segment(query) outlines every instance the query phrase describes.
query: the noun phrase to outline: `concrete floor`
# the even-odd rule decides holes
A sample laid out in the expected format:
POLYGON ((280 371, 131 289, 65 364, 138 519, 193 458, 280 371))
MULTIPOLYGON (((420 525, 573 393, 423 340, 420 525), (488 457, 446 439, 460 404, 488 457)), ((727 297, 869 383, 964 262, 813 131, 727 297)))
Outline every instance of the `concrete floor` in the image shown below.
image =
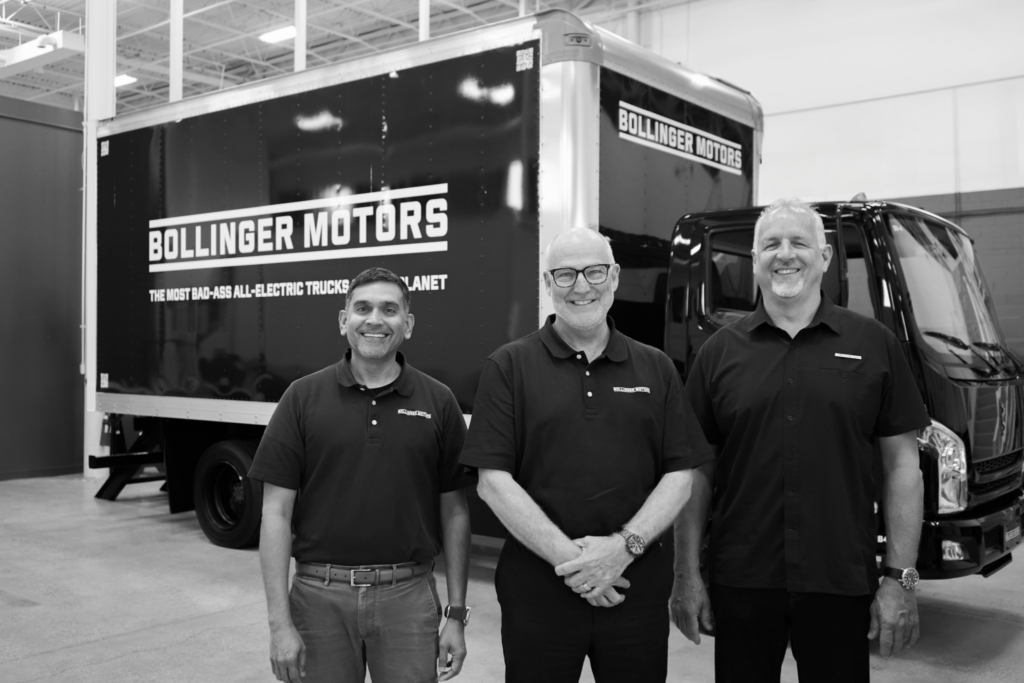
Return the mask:
MULTIPOLYGON (((268 664, 268 629, 257 552, 223 550, 207 542, 192 513, 170 515, 158 482, 129 486, 116 503, 94 499, 99 482, 67 476, 0 482, 0 682, 41 681, 67 683, 275 681, 268 664)), ((887 660, 872 656, 874 682, 932 683, 1021 681, 1024 675, 1024 555, 990 579, 972 578, 922 584, 919 601, 923 627, 923 638, 908 656, 887 660)), ((493 589, 493 557, 474 557, 469 596, 475 612, 467 636, 470 655, 460 680, 475 683, 502 681, 503 667, 499 638, 499 611, 493 589)), ((673 630, 670 646, 669 682, 712 682, 714 639, 695 647, 673 630)), ((795 664, 788 658, 782 680, 796 682, 795 664)), ((444 581, 437 581, 444 601, 444 581)), ((583 681, 594 680, 586 668, 583 681)))

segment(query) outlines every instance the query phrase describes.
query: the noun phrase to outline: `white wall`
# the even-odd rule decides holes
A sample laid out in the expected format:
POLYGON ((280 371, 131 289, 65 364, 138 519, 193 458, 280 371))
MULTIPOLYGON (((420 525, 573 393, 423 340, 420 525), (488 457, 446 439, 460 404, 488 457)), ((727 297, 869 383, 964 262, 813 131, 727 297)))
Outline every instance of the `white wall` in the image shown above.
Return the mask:
MULTIPOLYGON (((641 14, 641 45, 699 71, 716 75, 754 93, 765 109, 765 127, 760 202, 780 196, 801 196, 808 199, 846 199, 863 190, 870 197, 918 196, 1024 187, 1024 0, 700 0, 641 14)), ((622 35, 625 31, 625 17, 603 25, 622 35)))

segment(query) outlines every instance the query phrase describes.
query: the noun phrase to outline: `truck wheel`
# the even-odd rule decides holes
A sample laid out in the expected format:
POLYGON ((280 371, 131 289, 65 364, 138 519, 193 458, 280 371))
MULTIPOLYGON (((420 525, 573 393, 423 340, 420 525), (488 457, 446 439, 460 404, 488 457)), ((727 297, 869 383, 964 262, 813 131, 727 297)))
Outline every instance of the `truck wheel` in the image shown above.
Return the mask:
POLYGON ((206 536, 216 545, 231 548, 243 548, 257 544, 260 530, 262 510, 262 485, 246 476, 252 464, 256 448, 253 442, 238 440, 226 440, 214 444, 205 451, 197 465, 194 482, 194 499, 197 518, 206 536))

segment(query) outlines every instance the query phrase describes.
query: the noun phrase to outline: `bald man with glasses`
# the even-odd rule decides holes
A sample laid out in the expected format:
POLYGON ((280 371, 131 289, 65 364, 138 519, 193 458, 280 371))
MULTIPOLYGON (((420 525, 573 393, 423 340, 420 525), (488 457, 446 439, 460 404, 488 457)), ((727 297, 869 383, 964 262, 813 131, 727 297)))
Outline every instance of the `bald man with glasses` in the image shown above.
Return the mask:
POLYGON ((502 639, 508 683, 576 682, 588 657, 597 683, 628 681, 642 683, 666 681, 668 625, 666 605, 672 588, 672 564, 657 540, 689 498, 691 470, 713 458, 672 362, 662 352, 621 334, 609 316, 620 274, 608 241, 595 230, 582 228, 563 233, 549 245, 544 283, 555 312, 538 332, 499 348, 484 364, 462 463, 479 470, 479 494, 511 533, 498 562, 495 584, 502 611, 502 639))

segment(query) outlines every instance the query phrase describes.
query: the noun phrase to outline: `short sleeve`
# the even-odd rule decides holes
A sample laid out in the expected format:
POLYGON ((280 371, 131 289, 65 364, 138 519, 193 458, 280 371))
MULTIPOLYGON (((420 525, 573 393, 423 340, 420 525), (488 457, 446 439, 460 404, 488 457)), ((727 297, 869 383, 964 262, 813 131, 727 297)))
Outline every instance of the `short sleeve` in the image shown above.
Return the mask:
POLYGON ((704 344, 699 350, 689 373, 686 384, 686 392, 691 408, 707 442, 714 445, 722 444, 722 438, 717 426, 709 384, 711 373, 709 357, 710 342, 704 344))
POLYGON ((445 493, 462 489, 475 483, 476 475, 460 463, 460 456, 464 447, 467 429, 463 415, 451 390, 447 391, 442 438, 441 452, 438 464, 439 476, 439 489, 441 493, 445 493))
POLYGON ((301 486, 304 464, 304 442, 302 430, 300 403, 293 383, 284 393, 273 414, 262 438, 248 476, 253 479, 277 486, 297 491, 301 486))
POLYGON ((892 436, 927 427, 931 421, 905 354, 895 336, 887 328, 883 332, 889 368, 886 380, 883 384, 883 395, 874 431, 876 436, 892 436))
POLYGON ((662 450, 662 473, 695 468, 713 459, 713 452, 708 444, 687 393, 684 389, 679 375, 669 361, 667 371, 663 372, 669 385, 666 395, 665 422, 662 450))
POLYGON ((514 411, 514 394, 512 381, 503 367, 492 356, 484 364, 477 392, 465 447, 462 453, 461 462, 468 467, 500 470, 515 474, 517 456, 514 411))

